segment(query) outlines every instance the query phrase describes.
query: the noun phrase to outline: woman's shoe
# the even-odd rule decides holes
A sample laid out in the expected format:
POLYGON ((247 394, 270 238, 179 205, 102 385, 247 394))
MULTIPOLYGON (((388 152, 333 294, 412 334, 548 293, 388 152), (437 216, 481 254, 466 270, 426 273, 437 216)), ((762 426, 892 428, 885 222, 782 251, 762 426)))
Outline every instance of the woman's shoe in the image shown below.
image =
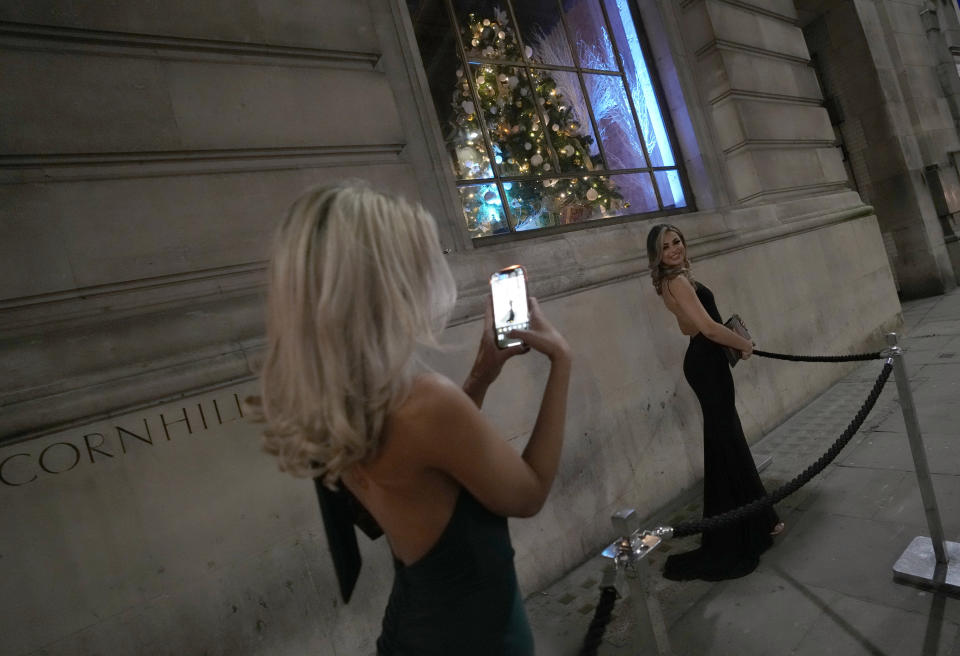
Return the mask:
POLYGON ((785 522, 778 522, 773 528, 770 532, 770 536, 776 536, 783 532, 785 528, 785 522))

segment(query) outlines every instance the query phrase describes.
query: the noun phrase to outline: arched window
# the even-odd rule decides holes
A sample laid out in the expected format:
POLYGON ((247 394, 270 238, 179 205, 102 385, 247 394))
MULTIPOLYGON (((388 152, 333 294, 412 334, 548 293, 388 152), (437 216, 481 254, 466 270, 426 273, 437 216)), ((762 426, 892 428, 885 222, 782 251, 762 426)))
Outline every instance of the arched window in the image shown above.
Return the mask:
POLYGON ((635 215, 663 214, 687 209, 689 192, 671 142, 668 118, 662 110, 648 60, 644 37, 627 0, 407 0, 470 236, 477 238, 635 215))

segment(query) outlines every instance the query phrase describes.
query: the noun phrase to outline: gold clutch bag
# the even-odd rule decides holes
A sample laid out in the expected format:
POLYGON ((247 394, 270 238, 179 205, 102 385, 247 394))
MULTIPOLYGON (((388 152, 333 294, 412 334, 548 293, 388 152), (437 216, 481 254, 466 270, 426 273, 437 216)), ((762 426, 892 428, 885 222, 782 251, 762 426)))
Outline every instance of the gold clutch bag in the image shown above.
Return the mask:
MULTIPOLYGON (((751 335, 739 315, 734 314, 723 324, 729 329, 748 340, 751 340, 751 335)), ((729 365, 733 368, 741 358, 740 351, 730 347, 724 347, 729 365)))

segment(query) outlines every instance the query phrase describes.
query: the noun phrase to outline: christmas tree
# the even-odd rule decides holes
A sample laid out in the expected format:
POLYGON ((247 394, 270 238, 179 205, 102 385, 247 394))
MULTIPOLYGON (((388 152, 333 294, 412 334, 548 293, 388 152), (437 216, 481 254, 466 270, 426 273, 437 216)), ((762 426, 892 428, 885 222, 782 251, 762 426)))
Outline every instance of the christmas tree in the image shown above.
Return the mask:
MULTIPOLYGON (((599 155, 590 155, 593 138, 547 70, 533 69, 529 75, 523 66, 477 62, 457 71, 458 80, 452 103, 454 109, 449 140, 456 158, 457 175, 460 180, 492 178, 490 154, 499 177, 538 175, 541 180, 503 182, 513 228, 518 230, 570 223, 606 215, 611 211, 627 206, 614 184, 606 177, 589 175, 594 169, 604 167, 599 155), (482 134, 484 123, 488 131, 491 153, 482 134), (476 94, 475 101, 467 75, 471 75, 476 94)), ((464 43, 470 55, 489 60, 521 61, 520 47, 503 11, 495 10, 493 19, 469 15, 464 28, 464 43)), ((469 230, 476 236, 510 231, 497 185, 490 183, 462 188, 461 197, 469 230)), ((527 45, 524 54, 527 60, 533 60, 533 50, 527 45)))

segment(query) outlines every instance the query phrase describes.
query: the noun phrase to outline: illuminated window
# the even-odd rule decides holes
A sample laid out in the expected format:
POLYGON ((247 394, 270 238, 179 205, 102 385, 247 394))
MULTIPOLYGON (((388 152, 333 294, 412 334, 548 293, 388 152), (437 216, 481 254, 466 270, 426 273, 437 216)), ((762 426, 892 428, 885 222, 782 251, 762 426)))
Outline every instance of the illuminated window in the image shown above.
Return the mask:
POLYGON ((630 0, 407 0, 459 193, 468 232, 475 238, 625 216, 669 213, 687 207, 685 187, 647 63, 645 42, 630 9, 630 0))

